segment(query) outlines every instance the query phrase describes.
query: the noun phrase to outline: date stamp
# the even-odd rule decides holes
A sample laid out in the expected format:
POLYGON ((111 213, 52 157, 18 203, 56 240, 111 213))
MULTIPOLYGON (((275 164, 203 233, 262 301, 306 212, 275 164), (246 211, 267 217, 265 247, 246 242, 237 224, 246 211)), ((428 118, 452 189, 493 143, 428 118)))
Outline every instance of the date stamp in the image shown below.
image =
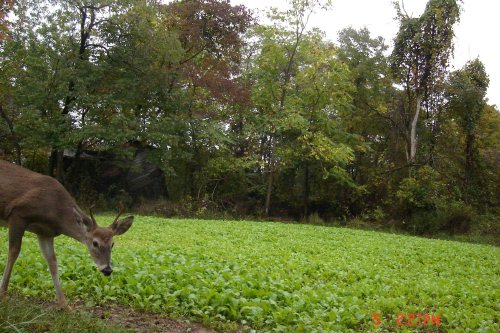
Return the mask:
POLYGON ((377 327, 387 322, 396 326, 400 327, 404 326, 411 327, 436 326, 440 326, 441 322, 440 314, 418 313, 399 313, 393 316, 384 316, 379 312, 375 312, 373 315, 373 325, 377 327))

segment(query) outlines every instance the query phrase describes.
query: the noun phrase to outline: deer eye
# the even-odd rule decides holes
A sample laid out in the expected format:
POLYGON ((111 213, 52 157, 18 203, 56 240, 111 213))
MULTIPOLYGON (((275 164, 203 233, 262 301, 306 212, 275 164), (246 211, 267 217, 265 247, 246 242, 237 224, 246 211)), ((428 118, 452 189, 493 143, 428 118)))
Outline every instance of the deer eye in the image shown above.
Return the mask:
POLYGON ((96 248, 99 246, 98 242, 94 240, 93 242, 93 246, 96 248))

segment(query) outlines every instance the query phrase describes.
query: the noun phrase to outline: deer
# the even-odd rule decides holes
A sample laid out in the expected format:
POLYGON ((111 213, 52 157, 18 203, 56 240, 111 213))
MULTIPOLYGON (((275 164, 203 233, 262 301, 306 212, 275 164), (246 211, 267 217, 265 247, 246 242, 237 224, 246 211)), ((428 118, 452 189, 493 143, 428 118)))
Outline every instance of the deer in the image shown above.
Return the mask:
POLYGON ((103 275, 108 276, 112 274, 111 261, 111 254, 114 244, 113 237, 123 234, 128 231, 134 221, 134 215, 118 220, 124 211, 123 207, 113 222, 105 228, 98 225, 90 209, 90 218, 78 206, 75 200, 59 181, 49 176, 43 175, 6 161, 0 159, 0 226, 8 227, 8 255, 2 279, 0 285, 0 299, 6 300, 7 290, 13 267, 20 253, 23 235, 27 231, 36 234, 41 252, 48 266, 56 293, 58 307, 62 309, 71 309, 63 293, 59 279, 57 261, 54 249, 54 238, 60 235, 68 236, 85 245, 99 270, 103 275))

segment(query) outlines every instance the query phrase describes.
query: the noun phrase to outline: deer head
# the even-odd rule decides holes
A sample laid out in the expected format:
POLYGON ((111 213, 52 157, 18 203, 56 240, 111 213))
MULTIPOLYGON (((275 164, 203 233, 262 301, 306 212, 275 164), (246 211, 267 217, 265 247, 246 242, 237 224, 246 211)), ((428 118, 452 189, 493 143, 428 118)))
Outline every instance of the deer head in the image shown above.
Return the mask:
POLYGON ((90 218, 77 214, 76 214, 78 222, 84 226, 86 230, 86 237, 84 241, 94 261, 101 273, 108 277, 112 273, 111 260, 111 252, 114 245, 113 237, 123 234, 129 229, 133 222, 134 217, 132 216, 119 220, 119 218, 123 212, 123 208, 120 212, 112 224, 107 227, 99 227, 92 213, 92 208, 90 208, 90 218))

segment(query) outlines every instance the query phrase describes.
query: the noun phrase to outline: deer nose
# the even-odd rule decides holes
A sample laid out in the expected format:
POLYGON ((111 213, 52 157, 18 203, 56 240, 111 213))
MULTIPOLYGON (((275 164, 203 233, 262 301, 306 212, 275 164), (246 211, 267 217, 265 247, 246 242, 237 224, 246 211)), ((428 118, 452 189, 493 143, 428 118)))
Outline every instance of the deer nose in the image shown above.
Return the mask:
POLYGON ((106 276, 110 276, 112 272, 113 271, 111 267, 108 266, 106 267, 105 268, 101 270, 102 274, 106 276))

